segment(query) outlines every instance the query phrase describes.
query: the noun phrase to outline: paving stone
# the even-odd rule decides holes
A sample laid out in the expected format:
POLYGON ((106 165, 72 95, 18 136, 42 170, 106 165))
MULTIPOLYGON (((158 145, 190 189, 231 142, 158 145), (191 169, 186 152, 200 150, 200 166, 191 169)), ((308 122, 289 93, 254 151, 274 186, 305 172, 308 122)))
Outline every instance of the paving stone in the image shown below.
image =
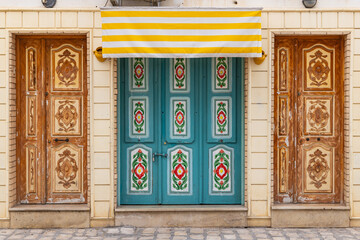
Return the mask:
POLYGON ((202 234, 204 231, 204 229, 200 228, 191 228, 190 231, 190 233, 198 234, 202 234))
POLYGON ((201 240, 205 238, 204 235, 198 235, 192 234, 191 236, 190 234, 190 239, 199 240, 201 240))
POLYGON ((176 230, 174 233, 175 236, 182 236, 187 235, 187 232, 185 231, 180 231, 176 230))
POLYGON ((120 233, 120 230, 117 228, 109 228, 105 229, 106 232, 110 234, 116 234, 120 233))
POLYGON ((236 235, 224 235, 224 239, 236 239, 236 235))
POLYGON ((124 234, 134 234, 134 228, 124 227, 123 226, 120 230, 121 233, 124 234))
POLYGON ((207 235, 206 240, 221 240, 221 237, 219 236, 208 236, 207 235))

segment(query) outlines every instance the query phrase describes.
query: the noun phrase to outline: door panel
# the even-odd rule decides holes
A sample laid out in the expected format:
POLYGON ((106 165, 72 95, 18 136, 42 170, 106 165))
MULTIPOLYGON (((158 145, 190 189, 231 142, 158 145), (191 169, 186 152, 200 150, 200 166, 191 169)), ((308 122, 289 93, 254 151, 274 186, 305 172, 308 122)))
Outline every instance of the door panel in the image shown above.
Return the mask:
POLYGON ((119 69, 125 70, 119 73, 121 77, 120 88, 123 94, 118 106, 120 117, 120 139, 125 139, 119 154, 124 163, 120 169, 120 180, 122 183, 120 191, 120 199, 123 204, 142 204, 147 201, 150 204, 156 204, 159 198, 158 195, 159 188, 158 183, 158 166, 159 162, 152 156, 158 146, 160 139, 160 115, 161 111, 159 97, 160 84, 158 81, 160 66, 157 59, 133 58, 135 59, 125 59, 119 65, 119 69))
POLYGON ((120 174, 119 185, 120 191, 119 204, 241 204, 243 188, 243 142, 241 141, 243 132, 243 118, 242 85, 243 63, 241 59, 219 59, 217 71, 215 61, 211 59, 192 59, 176 58, 174 59, 136 59, 135 62, 143 62, 148 68, 144 72, 148 84, 146 89, 136 90, 136 85, 129 83, 133 77, 135 69, 134 59, 120 59, 119 64, 120 89, 119 102, 120 115, 119 120, 119 142, 120 156, 118 165, 120 174), (137 110, 129 110, 129 102, 134 99, 138 102, 148 102, 149 109, 147 114, 146 109, 142 109, 138 125, 147 126, 142 121, 147 118, 149 123, 153 126, 150 134, 153 138, 148 137, 128 138, 129 128, 137 110), (232 83, 232 79, 239 79, 239 84, 232 83), (143 154, 139 162, 139 151, 140 147, 143 154), (215 78, 218 71, 221 77, 215 78), (133 67, 128 66, 133 63, 133 67), (219 83, 217 87, 215 81, 219 83), (142 184, 143 188, 138 186, 142 184))
POLYGON ((86 73, 86 40, 82 37, 64 37, 60 40, 50 37, 39 36, 33 37, 27 36, 18 38, 18 44, 17 59, 20 65, 18 80, 18 102, 19 114, 17 118, 19 133, 17 140, 19 164, 17 167, 19 171, 18 180, 18 200, 22 203, 83 203, 87 201, 87 176, 86 168, 87 156, 87 96, 86 73), (27 78, 24 85, 19 79, 27 78), (20 104, 24 97, 26 104, 20 104), (25 152, 22 147, 25 142, 25 152), (26 123, 23 128, 23 120, 26 123), (22 189, 26 186, 26 190, 22 189))
POLYGON ((275 93, 275 106, 277 119, 275 137, 276 144, 275 148, 278 153, 275 167, 277 171, 276 200, 284 203, 287 195, 293 202, 306 203, 342 203, 343 175, 343 102, 343 38, 335 36, 319 37, 305 37, 294 39, 287 37, 278 38, 276 42, 277 54, 275 61, 279 63, 275 72, 275 77, 280 81, 284 73, 281 63, 282 55, 282 50, 286 47, 293 51, 296 57, 292 58, 293 63, 289 65, 290 72, 294 72, 294 77, 289 79, 295 90, 286 92, 286 98, 294 99, 294 102, 283 107, 285 101, 282 92, 275 93), (282 180, 285 168, 287 172, 289 181, 287 185, 294 189, 295 198, 291 198, 293 192, 284 188, 282 180), (289 116, 296 116, 288 121, 283 113, 289 108, 289 116), (287 123, 289 123, 289 133, 285 135, 285 145, 284 143, 283 130, 287 129, 287 123), (290 162, 284 161, 290 156, 290 162), (288 144, 289 140, 296 144, 288 144), (290 148, 289 152, 283 149, 290 148))
POLYGON ((17 137, 17 159, 21 162, 17 164, 17 192, 18 202, 25 203, 42 203, 45 192, 43 187, 45 176, 40 172, 44 167, 44 150, 41 137, 44 120, 43 116, 38 113, 42 107, 43 95, 39 94, 43 87, 41 71, 41 66, 43 62, 42 56, 43 52, 42 43, 40 39, 22 39, 17 41, 17 45, 18 53, 22 53, 17 59, 18 76, 17 87, 17 108, 18 112, 17 119, 17 128, 19 133, 17 137))

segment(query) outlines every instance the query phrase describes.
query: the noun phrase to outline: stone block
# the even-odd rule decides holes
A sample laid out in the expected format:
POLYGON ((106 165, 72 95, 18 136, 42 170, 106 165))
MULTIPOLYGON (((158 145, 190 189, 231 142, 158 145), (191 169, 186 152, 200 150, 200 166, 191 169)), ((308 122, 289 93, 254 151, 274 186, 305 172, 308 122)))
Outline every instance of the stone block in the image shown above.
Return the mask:
MULTIPOLYGON (((6 111, 6 106, 4 105, 0 105, 0 120, 6 120, 6 118, 8 114, 6 111)), ((3 89, 0 90, 0 95, 4 93, 2 92, 5 92, 5 90, 3 89)), ((0 103, 4 103, 5 102, 0 102, 0 103)))
POLYGON ((268 88, 252 88, 251 91, 251 103, 254 104, 262 103, 264 104, 268 103, 269 100, 268 95, 268 88))
POLYGON ((286 12, 285 15, 285 28, 300 28, 300 12, 286 12))
POLYGON ((278 228, 281 227, 288 227, 286 228, 295 227, 349 227, 350 219, 350 211, 348 208, 340 206, 339 207, 335 206, 324 205, 324 206, 319 205, 315 208, 307 206, 302 207, 293 205, 288 207, 288 209, 272 209, 272 227, 278 228))
POLYGON ((110 200, 113 196, 113 195, 111 191, 111 187, 110 186, 100 185, 95 185, 93 190, 94 192, 94 201, 110 201, 110 200))
POLYGON ((95 152, 109 152, 110 150, 111 141, 110 143, 110 137, 94 137, 93 140, 93 148, 95 152))
POLYGON ((110 158, 110 153, 94 153, 93 158, 94 168, 110 168, 110 161, 114 161, 111 159, 110 158))
POLYGON ((268 24, 269 28, 283 28, 284 26, 284 13, 280 12, 269 12, 268 15, 269 15, 268 19, 269 23, 268 24))
POLYGON ((55 13, 53 12, 39 12, 39 27, 42 28, 53 28, 55 25, 55 13))
POLYGON ((317 13, 315 12, 302 12, 301 15, 301 27, 304 28, 316 28, 317 26, 317 13))
MULTIPOLYGON (((1 221, 1 218, 3 218, 3 219, 8 217, 8 211, 6 202, 0 202, 0 221, 1 221)), ((1 229, 1 225, 4 223, 2 222, 0 222, 0 226, 1 229)), ((7 227, 9 226, 5 226, 3 227, 7 227)))
POLYGON ((354 50, 353 54, 360 54, 360 39, 354 39, 354 50))
POLYGON ((5 54, 6 52, 6 44, 5 39, 0 39, 0 54, 5 54))
POLYGON ((268 183, 268 170, 266 169, 251 169, 249 174, 250 180, 250 184, 262 184, 264 185, 268 183))
POLYGON ((94 135, 97 136, 101 136, 110 135, 111 126, 110 125, 110 120, 94 120, 94 135))
POLYGON ((39 25, 39 20, 38 13, 36 12, 23 12, 23 27, 26 28, 37 28, 39 25))
POLYGON ((4 121, 0 121, 0 137, 5 137, 7 134, 6 122, 4 121))
POLYGON ((268 28, 268 13, 266 13, 262 12, 261 15, 261 25, 262 29, 264 28, 268 28))
POLYGON ((251 115, 251 119, 262 120, 268 120, 266 119, 269 118, 268 114, 268 105, 266 104, 252 104, 250 105, 251 111, 250 109, 251 115))
POLYGON ((61 26, 65 28, 74 28, 78 26, 77 21, 78 19, 77 12, 62 12, 61 21, 62 22, 61 26))
POLYGON ((13 12, 11 11, 6 13, 6 27, 9 28, 18 28, 22 27, 22 13, 20 12, 13 12))
POLYGON ((5 22, 6 24, 5 18, 6 20, 5 13, 6 12, 0 12, 0 28, 5 28, 5 22))
POLYGON ((60 211, 62 210, 54 211, 47 210, 37 211, 29 211, 31 210, 23 211, 16 211, 10 210, 10 227, 13 228, 84 228, 89 227, 90 223, 90 216, 89 211, 60 211))
POLYGON ((102 185, 110 184, 110 179, 112 179, 112 177, 110 175, 110 169, 94 169, 94 174, 93 178, 94 184, 104 184, 102 185))
POLYGON ((254 152, 267 152, 268 150, 268 138, 266 137, 251 137, 251 151, 254 152))
POLYGON ((354 17, 352 12, 340 12, 338 13, 339 18, 339 22, 338 27, 341 28, 353 28, 354 21, 354 17))
POLYGON ((5 71, 6 69, 6 59, 5 55, 0 55, 0 71, 5 71))
POLYGON ((267 168, 268 166, 268 157, 267 153, 249 153, 249 160, 250 158, 249 166, 254 169, 259 168, 267 168))
MULTIPOLYGON (((252 205, 253 201, 260 201, 258 200, 267 201, 268 189, 267 185, 251 185, 250 187, 251 197, 250 195, 251 203, 252 205)), ((255 170, 250 170, 253 171, 255 170)))
MULTIPOLYGON (((265 72, 260 72, 252 71, 251 74, 251 86, 254 87, 268 87, 270 81, 268 77, 269 76, 267 71, 265 72)), ((360 82, 360 79, 359 80, 360 82)))
MULTIPOLYGON (((110 78, 110 72, 108 71, 94 71, 93 76, 93 85, 98 87, 99 86, 105 87, 106 86, 110 86, 110 82, 112 83, 111 79, 110 78)), ((360 82, 360 79, 359 80, 360 82)))
POLYGON ((360 185, 353 185, 352 188, 352 193, 353 201, 360 201, 360 185))
POLYGON ((354 16, 355 20, 355 22, 354 20, 355 26, 353 27, 357 28, 360 28, 360 12, 356 12, 354 13, 355 15, 354 16))
MULTIPOLYGON (((97 71, 98 70, 110 70, 110 65, 111 61, 107 60, 103 62, 98 61, 95 56, 94 54, 90 54, 93 56, 93 70, 97 71)), ((97 45, 97 47, 100 46, 102 45, 97 45)))
POLYGON ((353 70, 358 71, 360 71, 360 55, 354 55, 353 60, 353 70))
POLYGON ((338 25, 337 20, 337 12, 323 12, 322 15, 322 28, 337 28, 338 25))
MULTIPOLYGON (((6 171, 5 169, 1 169, 0 172, 0 186, 5 186, 7 183, 7 176, 6 171)), ((1 192, 0 190, 0 194, 6 194, 5 192, 1 192)), ((1 144, 1 140, 0 142, 1 144)))
POLYGON ((94 104, 94 119, 110 119, 110 105, 108 104, 94 104))
POLYGON ((93 89, 94 99, 94 103, 109 103, 110 101, 110 89, 108 88, 98 88, 98 87, 93 89))
POLYGON ((6 154, 4 153, 0 153, 0 169, 5 169, 6 163, 6 154))
POLYGON ((94 15, 94 28, 101 28, 102 26, 101 17, 100 10, 99 12, 95 12, 94 15))
POLYGON ((149 207, 121 207, 115 210, 115 225, 118 226, 152 227, 197 227, 205 228, 220 227, 224 228, 231 227, 247 227, 247 211, 245 207, 217 206, 196 206, 172 207, 162 207, 153 206, 149 207))
POLYGON ((251 201, 250 208, 250 216, 253 217, 268 216, 268 202, 266 201, 251 201))
MULTIPOLYGON (((0 137, 0 153, 5 153, 6 151, 6 138, 4 137, 0 137)), ((0 179, 0 185, 3 183, 4 184, 5 179, 0 179)), ((0 171, 1 173, 0 174, 5 174, 3 173, 5 172, 1 172, 2 170, 0 170, 0 171)))
POLYGON ((94 210, 93 208, 94 213, 94 217, 111 217, 113 209, 111 212, 110 209, 110 203, 108 202, 95 202, 94 205, 94 210))
POLYGON ((268 132, 268 126, 267 121, 252 121, 250 125, 251 132, 251 136, 267 136, 268 132))
POLYGON ((81 28, 92 28, 93 26, 94 19, 93 18, 93 12, 78 12, 78 27, 81 28))

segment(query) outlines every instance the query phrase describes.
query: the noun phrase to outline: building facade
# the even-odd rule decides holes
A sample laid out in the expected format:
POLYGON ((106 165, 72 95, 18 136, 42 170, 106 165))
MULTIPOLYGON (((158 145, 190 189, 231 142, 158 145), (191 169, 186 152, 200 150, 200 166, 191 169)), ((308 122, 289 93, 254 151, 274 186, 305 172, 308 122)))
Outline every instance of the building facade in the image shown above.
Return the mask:
MULTIPOLYGON (((173 59, 110 59, 100 62, 93 53, 102 43, 101 8, 106 1, 60 1, 51 9, 42 7, 41 1, 18 1, 5 1, 0 4, 0 227, 79 227, 125 225, 142 226, 201 226, 205 227, 262 226, 287 227, 338 226, 360 226, 360 101, 357 94, 360 89, 360 4, 356 1, 319 1, 313 9, 306 9, 300 1, 181 1, 164 1, 160 6, 177 7, 214 7, 240 8, 263 7, 261 14, 261 35, 262 49, 267 56, 262 63, 256 64, 253 58, 173 59), (217 93, 217 79, 226 85, 217 93), (167 122, 173 112, 178 122, 167 122), (134 112, 135 122, 128 119, 134 112), (175 93, 183 87, 185 92, 175 93), (223 69, 227 69, 224 81, 223 69), (228 137, 216 137, 224 133, 228 137)), ((147 5, 140 1, 125 1, 124 5, 147 5)))

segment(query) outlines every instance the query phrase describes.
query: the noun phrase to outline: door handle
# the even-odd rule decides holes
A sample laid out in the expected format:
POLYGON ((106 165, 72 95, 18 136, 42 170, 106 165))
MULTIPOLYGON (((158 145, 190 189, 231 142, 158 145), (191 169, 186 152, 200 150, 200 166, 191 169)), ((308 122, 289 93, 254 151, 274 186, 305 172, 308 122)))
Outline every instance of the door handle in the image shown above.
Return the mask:
POLYGON ((65 142, 69 142, 69 139, 68 138, 64 139, 60 139, 56 138, 53 140, 56 142, 64 141, 65 142))
POLYGON ((152 161, 154 162, 155 161, 155 157, 159 156, 162 157, 167 157, 168 155, 168 154, 154 153, 152 155, 152 161))

